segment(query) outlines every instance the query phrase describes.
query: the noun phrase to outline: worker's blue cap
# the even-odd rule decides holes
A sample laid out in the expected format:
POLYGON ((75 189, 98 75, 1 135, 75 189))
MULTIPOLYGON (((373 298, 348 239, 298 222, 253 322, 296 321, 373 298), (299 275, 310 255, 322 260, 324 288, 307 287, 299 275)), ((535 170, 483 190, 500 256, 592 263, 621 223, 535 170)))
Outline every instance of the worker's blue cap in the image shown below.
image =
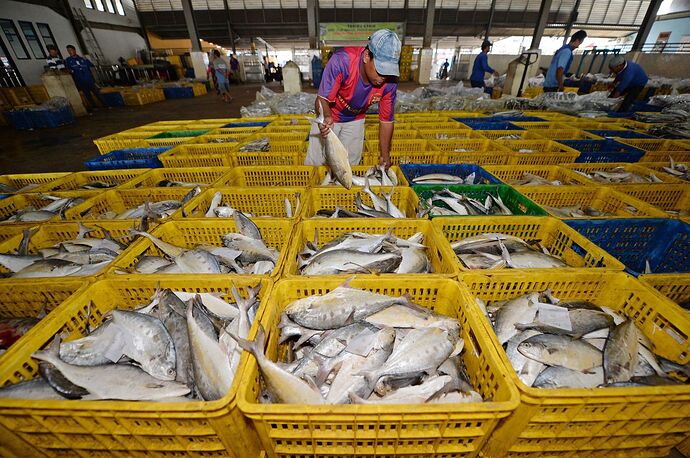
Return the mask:
POLYGON ((387 76, 394 76, 399 77, 399 61, 401 49, 401 42, 396 33, 386 29, 382 29, 377 31, 369 38, 368 47, 374 56, 374 62, 376 70, 380 75, 387 76))

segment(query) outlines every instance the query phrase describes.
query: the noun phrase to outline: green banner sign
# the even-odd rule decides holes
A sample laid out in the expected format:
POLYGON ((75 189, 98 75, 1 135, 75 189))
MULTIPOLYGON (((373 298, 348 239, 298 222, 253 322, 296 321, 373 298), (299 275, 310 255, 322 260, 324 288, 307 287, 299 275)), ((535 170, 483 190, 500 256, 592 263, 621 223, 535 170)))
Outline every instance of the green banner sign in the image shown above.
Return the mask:
POLYGON ((321 41, 330 42, 366 42, 373 32, 380 29, 388 29, 396 32, 401 40, 403 39, 404 29, 404 24, 395 22, 383 22, 379 23, 320 23, 320 37, 321 41))

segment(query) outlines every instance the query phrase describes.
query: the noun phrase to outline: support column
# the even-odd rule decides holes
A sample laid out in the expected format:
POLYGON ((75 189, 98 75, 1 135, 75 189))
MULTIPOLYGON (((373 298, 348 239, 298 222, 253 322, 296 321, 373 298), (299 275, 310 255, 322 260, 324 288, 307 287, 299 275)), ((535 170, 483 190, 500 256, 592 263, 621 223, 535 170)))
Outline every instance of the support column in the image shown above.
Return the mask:
POLYGON ((486 32, 484 38, 485 41, 488 41, 490 36, 495 10, 496 0, 492 0, 489 13, 489 17, 487 25, 486 32))
POLYGON ((205 55, 202 49, 194 16, 191 0, 181 0, 186 25, 189 37, 191 41, 191 50, 190 55, 196 79, 207 80, 207 65, 205 59, 204 60, 205 55))
POLYGON ((435 16, 435 0, 427 0, 427 6, 426 17, 425 30, 423 40, 423 48, 430 48, 433 34, 433 28, 435 16))
POLYGON ((573 25, 576 21, 578 17, 578 11, 581 1, 582 0, 576 0, 572 11, 571 12, 566 28, 563 43, 564 45, 568 43, 572 31, 573 25))
POLYGON ((548 21, 549 16, 552 3, 552 0, 542 0, 541 3, 538 20, 537 21, 530 46, 530 50, 534 50, 539 49, 540 43, 545 29, 548 21))
POLYGON ((631 51, 642 51, 642 48, 646 42, 649 34, 654 23, 660 6, 663 0, 651 0, 649 6, 632 47, 631 51))
POLYGON ((230 12, 227 0, 223 0, 224 7, 226 19, 226 21, 229 37, 231 44, 231 48, 234 55, 236 52, 236 48, 235 43, 234 34, 231 23, 230 12))
POLYGON ((318 39, 317 37, 318 33, 316 21, 317 0, 307 0, 306 6, 307 12, 308 33, 309 37, 309 45, 310 49, 317 49, 318 45, 317 43, 318 39))
POLYGON ((192 7, 191 0, 181 0, 182 7, 188 34, 191 41, 191 50, 194 52, 201 52, 202 49, 199 37, 192 7))

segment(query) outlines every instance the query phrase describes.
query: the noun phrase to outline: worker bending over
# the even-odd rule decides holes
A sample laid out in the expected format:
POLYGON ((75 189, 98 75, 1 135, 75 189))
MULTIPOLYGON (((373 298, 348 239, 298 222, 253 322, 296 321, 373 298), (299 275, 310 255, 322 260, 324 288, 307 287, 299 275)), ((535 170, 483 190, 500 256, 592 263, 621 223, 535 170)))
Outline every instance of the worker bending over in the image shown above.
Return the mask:
POLYGON ((638 64, 631 61, 627 61, 623 56, 615 55, 609 63, 609 67, 616 75, 613 85, 614 87, 610 95, 611 98, 625 97, 618 109, 618 112, 627 112, 635 101, 648 82, 648 76, 642 67, 638 64))
POLYGON ((499 76, 498 72, 489 66, 488 61, 488 54, 492 46, 490 42, 485 40, 481 46, 481 52, 475 59, 472 72, 470 78, 471 87, 476 88, 481 88, 485 87, 484 76, 486 72, 492 73, 495 78, 499 76))
POLYGON ((559 49, 554 56, 547 71, 544 83, 544 92, 563 92, 565 76, 567 73, 573 60, 573 51, 579 47, 587 36, 587 34, 583 29, 572 35, 570 42, 559 49))
POLYGON ((401 43, 397 35, 390 30, 384 29, 375 32, 370 38, 366 47, 348 47, 337 49, 328 62, 324 70, 315 105, 317 116, 323 104, 325 123, 312 126, 309 138, 309 144, 305 165, 321 166, 325 164, 325 138, 331 128, 347 149, 350 163, 354 165, 359 164, 362 155, 365 127, 365 115, 370 105, 379 102, 379 136, 380 164, 390 166, 390 147, 394 129, 394 112, 399 72, 399 62, 401 43))

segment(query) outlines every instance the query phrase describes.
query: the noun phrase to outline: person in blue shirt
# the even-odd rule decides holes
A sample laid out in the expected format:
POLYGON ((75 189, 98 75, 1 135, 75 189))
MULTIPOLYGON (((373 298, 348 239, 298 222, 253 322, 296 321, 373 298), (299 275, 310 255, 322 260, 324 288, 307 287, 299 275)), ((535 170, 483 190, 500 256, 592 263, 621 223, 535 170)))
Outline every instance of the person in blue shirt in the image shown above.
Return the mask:
MULTIPOLYGON (((100 101, 103 106, 107 106, 107 104, 100 94, 100 91, 96 85, 92 72, 93 64, 88 60, 78 55, 76 49, 73 45, 66 46, 69 56, 65 60, 65 66, 71 73, 77 89, 83 93, 91 107, 95 107, 94 95, 100 101)), ((88 112, 93 108, 87 108, 88 112)))
POLYGON ((484 76, 486 72, 492 73, 496 78, 500 75, 488 65, 488 54, 492 46, 492 44, 488 41, 483 41, 481 48, 481 52, 475 59, 472 72, 470 78, 471 87, 483 88, 485 85, 484 80, 484 76))
POLYGON ((232 99, 229 92, 228 65, 222 57, 220 51, 215 48, 212 52, 214 59, 211 64, 211 66, 214 72, 218 90, 225 102, 230 102, 232 99))
POLYGON ((547 71, 544 83, 544 92, 563 92, 565 76, 567 74, 573 59, 573 51, 581 45, 587 36, 587 34, 583 29, 572 35, 570 42, 559 49, 554 56, 547 71))
POLYGON ((627 60, 621 55, 615 55, 609 63, 609 67, 616 75, 613 85, 614 87, 610 95, 613 98, 625 96, 617 112, 628 112, 630 108, 646 85, 648 81, 648 76, 642 67, 638 64, 627 60))

